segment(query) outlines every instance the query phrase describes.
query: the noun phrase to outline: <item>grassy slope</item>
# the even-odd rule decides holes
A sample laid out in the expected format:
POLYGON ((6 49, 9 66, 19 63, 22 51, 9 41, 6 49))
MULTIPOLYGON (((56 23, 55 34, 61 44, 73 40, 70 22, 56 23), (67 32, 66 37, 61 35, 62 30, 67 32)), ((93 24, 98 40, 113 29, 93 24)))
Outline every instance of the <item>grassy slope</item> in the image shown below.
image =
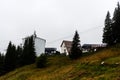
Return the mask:
POLYGON ((120 49, 118 48, 110 48, 98 52, 88 56, 85 56, 77 60, 72 61, 67 57, 63 56, 59 56, 49 57, 48 67, 41 69, 37 69, 34 64, 23 67, 15 70, 5 75, 0 77, 0 80, 118 80, 116 79, 120 80, 120 64, 117 65, 116 63, 120 63, 120 49), (103 65, 99 64, 103 61, 105 62, 105 65, 103 65))

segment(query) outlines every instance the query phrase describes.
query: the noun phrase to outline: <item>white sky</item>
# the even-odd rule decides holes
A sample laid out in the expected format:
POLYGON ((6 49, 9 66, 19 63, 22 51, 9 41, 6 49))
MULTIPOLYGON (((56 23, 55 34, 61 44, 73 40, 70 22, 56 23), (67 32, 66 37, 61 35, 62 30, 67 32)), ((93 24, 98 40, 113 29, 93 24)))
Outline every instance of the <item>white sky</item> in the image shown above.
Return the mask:
POLYGON ((107 11, 109 10, 111 14, 112 15, 117 3, 120 0, 0 0, 0 51, 2 51, 7 48, 8 42, 11 41, 15 44, 17 45, 21 43, 22 42, 22 38, 27 36, 33 34, 34 30, 36 30, 38 37, 40 37, 46 39, 47 43, 46 46, 49 47, 55 47, 59 48, 60 45, 62 40, 72 40, 75 30, 79 30, 78 31, 80 35, 81 44, 88 43, 101 43, 102 39, 102 32, 104 25, 104 20, 106 16, 107 11))

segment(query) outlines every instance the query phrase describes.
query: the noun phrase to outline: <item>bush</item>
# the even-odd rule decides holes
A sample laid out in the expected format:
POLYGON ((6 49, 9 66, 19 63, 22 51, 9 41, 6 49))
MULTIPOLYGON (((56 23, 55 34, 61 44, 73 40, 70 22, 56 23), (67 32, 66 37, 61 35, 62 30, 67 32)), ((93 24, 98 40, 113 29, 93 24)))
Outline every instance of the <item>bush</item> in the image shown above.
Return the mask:
POLYGON ((44 54, 42 54, 37 58, 36 63, 37 68, 42 68, 46 67, 47 63, 47 56, 44 54))

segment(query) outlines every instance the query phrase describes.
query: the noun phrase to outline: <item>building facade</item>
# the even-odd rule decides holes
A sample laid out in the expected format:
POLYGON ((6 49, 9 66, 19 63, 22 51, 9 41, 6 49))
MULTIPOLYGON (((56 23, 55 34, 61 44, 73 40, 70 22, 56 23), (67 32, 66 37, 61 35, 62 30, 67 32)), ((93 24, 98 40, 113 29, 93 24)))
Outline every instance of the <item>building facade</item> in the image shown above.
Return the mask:
POLYGON ((45 54, 51 55, 56 53, 57 49, 58 48, 48 47, 46 48, 45 49, 45 54))
POLYGON ((106 46, 106 44, 83 44, 82 49, 83 53, 90 52, 94 52, 102 48, 105 48, 106 46))
MULTIPOLYGON (((36 33, 34 32, 33 36, 34 42, 35 51, 37 56, 39 56, 43 53, 45 53, 45 48, 46 40, 41 38, 37 37, 36 33)), ((23 45, 24 43, 26 38, 23 38, 23 45)))
POLYGON ((61 53, 68 55, 69 55, 72 45, 72 41, 68 41, 64 40, 63 41, 60 47, 61 47, 61 53))

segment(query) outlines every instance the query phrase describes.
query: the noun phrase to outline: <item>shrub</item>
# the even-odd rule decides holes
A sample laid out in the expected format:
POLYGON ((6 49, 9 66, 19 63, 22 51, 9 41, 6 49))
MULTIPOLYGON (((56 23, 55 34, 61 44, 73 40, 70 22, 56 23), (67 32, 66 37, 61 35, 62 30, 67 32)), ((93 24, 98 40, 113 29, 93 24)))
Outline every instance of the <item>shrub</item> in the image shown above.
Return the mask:
POLYGON ((46 67, 47 63, 47 56, 44 54, 42 54, 37 58, 36 63, 37 68, 42 68, 46 67))

